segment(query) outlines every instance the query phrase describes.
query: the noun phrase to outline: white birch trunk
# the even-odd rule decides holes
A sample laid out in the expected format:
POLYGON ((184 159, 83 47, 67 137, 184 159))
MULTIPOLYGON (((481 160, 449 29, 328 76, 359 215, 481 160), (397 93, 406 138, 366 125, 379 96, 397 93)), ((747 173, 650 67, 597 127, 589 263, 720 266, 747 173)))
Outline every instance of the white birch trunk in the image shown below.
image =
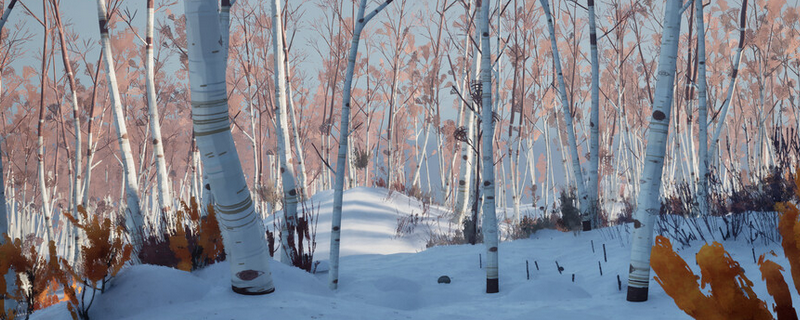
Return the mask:
POLYGON ((343 90, 343 103, 341 115, 340 136, 340 143, 337 158, 334 192, 334 203, 332 215, 332 223, 330 257, 329 283, 329 287, 334 290, 338 288, 339 276, 339 259, 341 228, 341 220, 343 200, 344 174, 346 164, 350 114, 350 102, 353 77, 360 37, 362 31, 364 27, 369 21, 389 4, 393 0, 387 0, 372 12, 366 16, 364 15, 366 8, 366 0, 361 0, 359 5, 358 14, 356 18, 356 24, 348 57, 345 82, 343 90))
POLYGON ((163 215, 168 215, 171 210, 172 194, 167 173, 159 119, 155 86, 154 56, 153 52, 154 0, 147 0, 146 48, 146 72, 147 74, 146 83, 148 111, 153 147, 155 156, 158 190, 158 202, 163 215))
POLYGON ((704 14, 704 6, 701 0, 695 3, 696 11, 697 45, 698 73, 698 111, 699 133, 698 131, 700 165, 699 166, 699 185, 697 189, 698 207, 700 215, 706 215, 708 212, 707 192, 708 170, 708 124, 706 64, 705 39, 704 14))
MULTIPOLYGON (((5 187, 3 171, 3 166, 2 151, 0 148, 0 245, 5 244, 6 236, 10 236, 8 221, 9 221, 9 216, 7 210, 5 192, 5 187)), ((3 275, 6 285, 4 289, 8 292, 16 292, 16 274, 12 268, 7 273, 3 275)), ((2 299, 3 306, 0 310, 0 312, 7 313, 8 310, 15 310, 17 305, 16 299, 2 299)), ((4 20, 8 16, 4 14, 4 20)), ((0 32, 2 31, 2 27, 0 24, 0 32)))
POLYGON ((188 58, 192 101, 192 115, 197 145, 202 153, 202 159, 211 189, 218 208, 217 218, 226 244, 226 252, 230 260, 232 290, 237 293, 248 295, 266 294, 275 291, 269 266, 269 256, 266 245, 264 228, 255 211, 230 130, 225 74, 226 64, 220 41, 219 17, 216 0, 188 0, 184 2, 187 25, 188 58))
POLYGON ((746 26, 746 20, 747 0, 744 0, 740 12, 740 18, 739 33, 740 31, 739 43, 736 49, 733 61, 733 70, 726 98, 723 102, 714 133, 710 141, 709 152, 710 155, 714 155, 715 159, 713 162, 719 166, 719 157, 716 156, 721 132, 725 124, 726 115, 734 93, 739 70, 739 66, 744 45, 746 26))
MULTIPOLYGON (((453 220, 457 228, 461 228, 463 224, 467 210, 469 206, 472 193, 471 186, 474 158, 474 148, 477 142, 473 138, 475 135, 475 120, 474 110, 476 105, 469 94, 472 80, 476 81, 480 79, 481 57, 481 51, 477 48, 473 48, 473 59, 470 72, 465 85, 461 87, 462 94, 468 94, 464 99, 467 99, 469 106, 465 105, 463 110, 466 130, 466 135, 467 141, 461 143, 461 151, 460 174, 455 201, 455 215, 453 220)), ((475 6, 476 16, 480 15, 481 6, 475 6)), ((475 3, 470 0, 470 8, 475 3)), ((467 54, 465 49, 465 60, 467 54)))
POLYGON ((307 189, 307 177, 302 144, 299 133, 298 123, 296 119, 296 113, 293 95, 293 89, 291 81, 291 71, 288 56, 288 50, 285 35, 285 30, 283 30, 284 57, 284 67, 286 74, 286 96, 288 104, 288 116, 291 123, 293 140, 295 149, 295 155, 297 160, 298 168, 297 174, 299 186, 297 188, 301 197, 305 197, 309 196, 307 189))
POLYGON ((633 239, 631 247, 631 261, 629 271, 627 301, 647 301, 650 274, 650 257, 655 216, 659 214, 660 206, 660 194, 661 180, 669 126, 670 112, 673 97, 681 23, 680 19, 682 0, 668 0, 665 6, 664 28, 662 36, 655 95, 652 110, 652 116, 649 127, 649 134, 644 169, 641 175, 641 190, 638 196, 637 205, 634 214, 634 226, 633 239))
POLYGON ((590 127, 590 152, 589 175, 587 183, 588 203, 588 208, 582 210, 584 213, 582 221, 584 231, 590 230, 594 227, 596 228, 599 221, 597 216, 599 201, 599 192, 598 188, 599 182, 599 96, 599 63, 597 43, 595 8, 595 0, 588 0, 589 26, 590 51, 591 65, 591 96, 590 127))
POLYGON ((119 144, 121 160, 125 177, 125 191, 128 216, 126 219, 126 227, 130 237, 130 241, 134 248, 134 252, 133 257, 137 256, 143 240, 142 231, 144 224, 143 218, 139 206, 138 186, 130 143, 126 127, 124 115, 117 83, 112 51, 107 26, 107 12, 106 5, 104 0, 98 0, 97 4, 98 16, 103 54, 111 100, 113 107, 113 112, 114 122, 117 132, 117 139, 119 144))
POLYGON ((50 196, 45 177, 45 149, 43 136, 45 113, 45 91, 46 89, 45 82, 47 78, 47 52, 49 33, 47 29, 47 12, 46 3, 43 3, 43 19, 45 30, 43 40, 41 77, 40 86, 40 103, 37 132, 37 166, 39 189, 42 202, 42 214, 44 218, 45 226, 45 237, 43 242, 46 249, 49 241, 53 240, 51 217, 52 213, 50 205, 50 196))
POLYGON ((480 15, 481 51, 487 54, 481 56, 482 103, 482 156, 483 202, 483 232, 484 240, 487 250, 487 261, 486 268, 487 276, 486 293, 495 293, 499 292, 498 248, 499 242, 495 201, 495 181, 493 144, 494 118, 492 107, 492 67, 489 23, 489 0, 478 0, 478 4, 481 8, 480 15))
POLYGON ((559 93, 568 137, 569 151, 572 163, 572 169, 575 179, 577 190, 580 209, 583 215, 588 209, 587 199, 588 199, 580 163, 580 158, 578 154, 575 133, 572 116, 570 109, 570 102, 567 97, 565 84, 561 67, 554 27, 548 0, 540 0, 545 13, 548 24, 553 58, 559 86, 559 93))
POLYGON ((281 222, 282 231, 281 236, 282 251, 281 262, 290 266, 296 258, 294 232, 297 222, 297 209, 298 198, 295 181, 293 160, 289 142, 289 134, 287 118, 286 97, 286 84, 284 48, 282 39, 283 29, 281 15, 281 7, 280 0, 270 1, 272 6, 272 35, 274 54, 275 112, 276 119, 277 151, 280 163, 280 171, 283 188, 284 204, 284 218, 281 222))

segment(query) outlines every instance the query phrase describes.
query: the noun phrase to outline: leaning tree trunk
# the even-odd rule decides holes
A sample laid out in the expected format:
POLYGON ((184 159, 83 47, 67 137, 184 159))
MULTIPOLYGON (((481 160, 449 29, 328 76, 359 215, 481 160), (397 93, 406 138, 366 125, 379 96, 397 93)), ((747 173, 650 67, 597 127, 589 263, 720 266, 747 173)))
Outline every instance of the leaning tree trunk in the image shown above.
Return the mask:
POLYGON ((277 152, 279 157, 281 178, 283 186, 284 211, 284 217, 281 222, 281 262, 290 265, 298 258, 295 246, 294 233, 297 222, 297 212, 298 196, 296 187, 293 161, 289 141, 289 134, 287 118, 285 74, 284 66, 284 51, 282 37, 282 25, 280 0, 270 1, 272 5, 273 21, 272 35, 274 54, 274 62, 275 106, 275 120, 277 139, 277 152))
MULTIPOLYGON (((11 1, 8 6, 4 11, 2 15, 2 17, 0 17, 0 31, 2 31, 4 26, 8 19, 14 7, 17 2, 17 0, 11 0, 11 1)), ((2 9, 2 4, 0 4, 0 9, 2 9)))
POLYGON ((149 120, 156 165, 158 190, 158 197, 159 205, 163 215, 168 215, 171 210, 171 204, 173 200, 169 180, 167 173, 160 127, 155 86, 154 56, 153 51, 154 0, 147 0, 146 48, 146 72, 147 74, 146 83, 148 110, 149 120))
POLYGON ((248 295, 268 294, 275 290, 269 266, 269 255, 266 245, 264 228, 254 208, 231 132, 227 99, 225 58, 220 41, 219 17, 216 0, 185 0, 188 63, 190 78, 192 105, 192 116, 197 145, 201 151, 203 164, 218 210, 217 218, 226 244, 226 252, 230 260, 232 290, 237 293, 248 295))
POLYGON ((746 22, 747 0, 744 0, 740 12, 740 24, 738 29, 740 33, 739 42, 733 61, 733 69, 729 86, 726 98, 722 104, 714 133, 710 142, 709 150, 709 154, 715 158, 714 163, 720 163, 717 151, 721 132, 725 124, 726 115, 735 90, 741 57, 742 52, 744 47, 744 43, 746 31, 746 22))
POLYGON ((393 0, 387 0, 376 9, 366 16, 364 15, 366 7, 366 0, 361 0, 359 6, 354 33, 348 57, 345 82, 343 89, 343 103, 341 117, 339 148, 337 156, 337 163, 335 176, 334 195, 334 203, 332 215, 332 223, 330 257, 329 286, 332 289, 338 289, 339 273, 339 259, 341 226, 341 220, 343 200, 344 172, 346 167, 348 138, 350 115, 350 106, 352 83, 358 48, 361 33, 364 27, 369 21, 389 4, 393 0))
POLYGON ((665 7, 664 29, 662 35, 662 40, 657 75, 656 90, 652 110, 652 116, 649 127, 649 134, 645 159, 645 166, 640 178, 641 186, 634 215, 634 230, 631 248, 631 261, 629 271, 627 301, 647 301, 648 294, 653 227, 654 219, 660 210, 660 191, 663 166, 669 127, 671 105, 673 98, 679 40, 681 23, 680 19, 682 11, 682 0, 668 0, 665 7))
POLYGON ((42 213, 44 218, 45 238, 43 242, 46 249, 48 241, 53 240, 52 229, 50 201, 49 192, 45 176, 45 149, 43 136, 45 112, 45 83, 47 76, 47 51, 49 34, 47 26, 47 13, 46 2, 43 1, 43 23, 45 27, 45 32, 43 38, 42 56, 39 109, 39 113, 37 131, 37 143, 38 147, 37 158, 38 180, 42 203, 42 213))
POLYGON ((286 94, 287 108, 288 118, 291 122, 293 141, 295 149, 295 155, 297 159, 298 167, 297 173, 299 186, 297 187, 300 197, 305 197, 309 196, 307 189, 307 177, 302 144, 299 133, 298 123, 296 119, 296 113, 294 104, 293 91, 291 80, 291 70, 288 57, 288 44, 286 41, 286 33, 285 28, 281 30, 283 42, 284 60, 283 62, 285 74, 286 94))
POLYGON ((498 264, 498 233, 495 200, 495 179, 493 149, 494 117, 492 107, 492 92, 491 88, 492 80, 492 69, 491 52, 489 32, 489 0, 477 0, 480 7, 481 51, 485 53, 481 57, 481 69, 482 143, 482 159, 483 169, 482 173, 483 183, 483 230, 484 240, 487 250, 487 261, 486 270, 487 274, 486 293, 499 293, 498 264))
POLYGON ((545 13, 548 25, 551 43, 553 59, 559 87, 559 93, 567 131, 570 157, 571 157, 572 169, 575 179, 581 212, 583 213, 587 211, 589 205, 587 203, 588 197, 587 195, 580 163, 580 158, 577 149, 577 145, 571 110, 570 106, 570 102, 567 97, 565 84, 561 66, 555 33, 553 22, 548 0, 540 0, 545 13))
POLYGON ((599 192, 598 188, 599 182, 599 101, 600 97, 599 92, 599 64, 597 42, 595 11, 595 4, 594 0, 588 0, 589 24, 590 51, 591 61, 591 99, 590 124, 590 155, 589 174, 587 187, 588 197, 588 208, 581 210, 585 213, 583 216, 583 231, 589 231, 593 226, 596 228, 599 222, 597 214, 598 210, 599 192))
POLYGON ((698 131, 700 165, 699 166, 699 185, 697 189, 698 207, 700 215, 706 215, 708 212, 707 192, 708 170, 708 137, 707 124, 708 120, 707 99, 706 61, 705 42, 705 35, 703 11, 704 7, 702 1, 698 1, 695 5, 696 10, 697 46, 698 72, 698 111, 699 133, 698 131))
POLYGON ((125 177, 125 191, 128 216, 126 220, 126 227, 129 233, 130 241, 134 248, 134 258, 138 255, 139 250, 143 241, 143 233, 144 221, 140 209, 138 191, 138 185, 129 138, 125 122, 125 118, 118 88, 112 52, 107 26, 107 12, 105 0, 98 0, 97 5, 98 15, 103 53, 108 85, 113 109, 114 122, 117 132, 117 139, 119 144, 121 160, 125 177))

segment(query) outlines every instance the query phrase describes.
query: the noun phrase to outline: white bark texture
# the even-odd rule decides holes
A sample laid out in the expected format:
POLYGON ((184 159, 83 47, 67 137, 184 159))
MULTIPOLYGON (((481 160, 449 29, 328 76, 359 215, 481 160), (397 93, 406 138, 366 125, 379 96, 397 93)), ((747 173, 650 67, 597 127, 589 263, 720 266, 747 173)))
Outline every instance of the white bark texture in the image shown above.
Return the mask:
MULTIPOLYGON (((565 84, 561 66, 555 33, 554 25, 548 0, 540 0, 545 13, 550 35, 552 53, 559 87, 559 92, 568 138, 569 150, 575 182, 580 209, 582 213, 586 212, 588 208, 586 190, 580 163, 580 157, 577 150, 577 145, 572 114, 570 108, 570 102, 567 97, 565 84)), ((565 170, 566 174, 570 170, 565 170)))
POLYGON ((597 43, 597 33, 595 13, 595 0, 588 0, 590 52, 591 66, 591 93, 590 130, 590 144, 589 175, 587 183, 588 203, 588 208, 582 210, 583 214, 583 230, 587 231, 594 227, 597 227, 598 222, 599 192, 598 188, 599 182, 599 103, 600 96, 599 91, 599 63, 597 43))
POLYGON ((171 205, 173 200, 170 183, 167 173, 159 118, 155 85, 155 75, 153 45, 154 13, 154 0, 147 0, 146 48, 146 72, 147 74, 146 83, 148 110, 149 120, 156 166, 158 193, 158 200, 162 215, 168 215, 171 210, 171 205))
POLYGON ((696 16, 697 40, 698 77, 697 81, 698 89, 698 111, 699 133, 698 131, 700 165, 699 166, 699 185, 697 189, 698 208, 700 215, 706 215, 708 212, 707 189, 708 173, 708 123, 706 66, 705 37, 703 4, 701 0, 694 4, 696 9, 695 18, 696 16))
POLYGON ((98 0, 97 5, 98 17, 101 37, 101 41, 110 96, 113 107, 114 124, 117 131, 117 139, 119 144, 121 160, 125 177, 125 191, 127 207, 126 227, 130 237, 130 241, 134 248, 134 252, 133 257, 137 256, 143 240, 142 232, 144 224, 143 217, 140 211, 140 200, 138 194, 138 183, 129 139, 125 122, 125 118, 118 88, 112 52, 107 26, 107 12, 106 5, 104 0, 98 0))
MULTIPOLYGON (((6 206, 5 187, 3 169, 2 151, 0 148, 0 245, 5 244, 5 237, 10 235, 8 223, 9 217, 6 206)), ((7 273, 3 275, 6 285, 5 292, 12 292, 16 291, 16 274, 12 268, 7 273)), ((16 300, 12 299, 3 299, 3 307, 0 311, 5 314, 7 310, 13 310, 16 308, 17 304, 16 300)), ((0 26, 0 33, 2 30, 2 26, 0 26)))
MULTIPOLYGON (((473 147, 476 147, 476 141, 471 141, 475 131, 475 105, 470 94, 469 94, 472 81, 476 81, 480 80, 481 56, 481 51, 477 48, 473 48, 473 60, 470 73, 467 77, 466 85, 462 86, 461 91, 462 95, 467 95, 464 99, 468 100, 469 105, 464 105, 463 112, 466 131, 466 137, 468 141, 461 142, 461 157, 458 184, 455 202, 455 215, 452 221, 456 224, 456 227, 460 229, 463 225, 466 213, 470 203, 471 186, 474 157, 474 151, 473 147)), ((465 46, 464 55, 467 62, 468 49, 469 46, 465 46)), ((475 7, 476 12, 476 16, 480 15, 480 6, 475 7)), ((474 6, 474 1, 470 1, 470 7, 474 6)))
POLYGON ((373 11, 369 15, 365 16, 366 4, 366 0, 361 0, 359 6, 354 33, 348 57, 348 62, 344 87, 343 92, 343 103, 341 117, 340 135, 335 178, 334 193, 334 203, 332 215, 332 223, 330 257, 329 283, 329 287, 334 290, 338 288, 339 274, 339 259, 341 228, 341 221, 343 200, 344 172, 346 167, 348 138, 350 114, 350 101, 354 70, 357 56, 357 52, 361 33, 364 27, 369 21, 389 4, 393 0, 388 0, 383 3, 373 11))
POLYGON ((682 0, 667 0, 665 7, 664 29, 663 29, 654 100, 652 108, 652 116, 649 126, 649 133, 644 168, 640 177, 641 186, 634 215, 634 229, 631 250, 631 261, 629 269, 627 301, 647 301, 650 272, 650 257, 655 216, 659 214, 660 206, 660 191, 663 166, 669 127, 671 105, 673 100, 674 88, 681 23, 680 19, 682 4, 682 0))
POLYGON ((283 188, 284 206, 283 210, 284 216, 281 222, 281 262, 291 266, 297 254, 295 250, 294 232, 297 222, 297 212, 298 196, 296 187, 293 160, 289 140, 289 131, 287 119, 286 84, 284 47, 282 39, 283 29, 281 15, 281 7, 280 0, 272 0, 272 37, 274 52, 274 61, 275 106, 277 145, 277 151, 280 163, 280 171, 283 188))
POLYGON ((52 209, 50 206, 50 192, 46 182, 45 171, 45 149, 43 136, 45 113, 45 82, 47 78, 47 52, 49 33, 47 29, 47 12, 46 3, 43 2, 43 20, 45 28, 45 35, 43 38, 42 66, 41 71, 39 111, 37 133, 37 166, 39 189, 42 202, 42 213, 45 223, 45 238, 43 240, 43 246, 46 248, 49 241, 53 240, 52 227, 52 209))
POLYGON ((249 295, 267 294, 275 291, 269 266, 269 257, 265 239, 265 230, 254 209, 254 205, 246 183, 239 158, 230 129, 225 76, 226 63, 220 40, 219 16, 216 0, 186 0, 184 4, 187 23, 187 36, 190 83, 192 103, 192 116, 197 145, 200 150, 205 171, 218 208, 217 217, 226 246, 226 252, 230 261, 232 289, 237 293, 249 295))
POLYGON ((487 276, 486 293, 499 293, 498 247, 499 243, 495 199, 495 182, 493 141, 494 125, 494 114, 492 108, 492 68, 490 40, 489 17, 489 0, 479 0, 478 3, 481 8, 480 14, 481 44, 481 51, 485 53, 481 58, 482 116, 482 159, 483 169, 482 173, 483 183, 483 232, 484 240, 487 250, 487 263, 486 268, 487 276))

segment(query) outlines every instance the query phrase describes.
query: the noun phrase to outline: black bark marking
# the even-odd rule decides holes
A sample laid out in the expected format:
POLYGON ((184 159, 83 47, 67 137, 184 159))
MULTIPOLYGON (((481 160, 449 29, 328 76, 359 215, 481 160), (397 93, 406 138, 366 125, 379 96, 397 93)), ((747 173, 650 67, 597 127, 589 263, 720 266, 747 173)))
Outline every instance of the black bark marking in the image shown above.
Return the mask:
POLYGON ((653 119, 658 120, 656 121, 661 121, 665 119, 666 117, 665 113, 659 110, 655 110, 657 111, 653 112, 653 119))

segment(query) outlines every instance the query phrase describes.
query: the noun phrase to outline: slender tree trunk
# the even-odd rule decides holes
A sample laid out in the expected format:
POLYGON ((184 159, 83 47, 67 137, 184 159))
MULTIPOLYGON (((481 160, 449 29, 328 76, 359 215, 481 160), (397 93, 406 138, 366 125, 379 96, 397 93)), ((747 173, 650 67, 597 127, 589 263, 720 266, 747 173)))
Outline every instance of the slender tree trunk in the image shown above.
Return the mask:
POLYGON ((682 0, 668 0, 665 7, 664 29, 662 33, 662 40, 658 67, 656 89, 649 128, 649 134, 644 169, 640 178, 642 183, 634 216, 634 228, 630 268, 629 269, 627 301, 647 301, 648 291, 650 276, 650 254, 652 245, 653 223, 660 210, 660 194, 661 180, 669 126, 671 105, 673 101, 678 48, 680 35, 682 4, 682 0))
POLYGON ((588 198, 582 172, 578 153, 572 114, 570 108, 571 101, 568 100, 559 56, 552 16, 550 12, 549 4, 548 0, 540 0, 545 12, 547 19, 550 36, 553 57, 555 69, 559 86, 559 93, 568 137, 569 151, 572 163, 572 172, 574 173, 581 213, 587 212, 589 206, 587 202, 588 198))
MULTIPOLYGON (((460 174, 455 202, 455 206, 456 210, 453 222, 456 223, 456 227, 461 228, 466 217, 466 213, 470 203, 471 187, 475 148, 477 148, 477 142, 473 138, 475 135, 475 116, 476 104, 473 100, 473 96, 469 95, 466 98, 469 104, 464 106, 464 119, 466 130, 466 140, 461 142, 461 151, 460 174)), ((473 52, 473 59, 470 74, 465 78, 469 79, 461 89, 463 95, 471 92, 472 82, 480 80, 481 56, 481 51, 474 47, 473 52)), ((480 14, 481 6, 475 6, 476 16, 480 14)), ((474 5, 474 1, 470 1, 470 8, 474 5)), ((465 48, 465 60, 467 60, 467 51, 465 48)))
POLYGON ((282 248, 281 263, 291 265, 296 258, 294 232, 297 222, 297 210, 298 197, 296 187, 292 153, 290 148, 286 101, 286 84, 284 48, 282 39, 283 29, 281 15, 281 7, 280 0, 271 1, 273 18, 272 36, 274 52, 274 68, 275 100, 275 119, 277 139, 277 151, 280 163, 280 170, 283 185, 284 207, 284 218, 281 223, 281 238, 282 248))
POLYGON ((708 171, 708 124, 706 65, 704 13, 704 6, 701 0, 694 4, 696 8, 697 39, 698 79, 698 111, 699 133, 698 131, 700 167, 699 168, 699 185, 697 189, 697 195, 700 216, 708 213, 707 191, 708 171))
POLYGON ((117 138, 120 149, 120 153, 123 170, 125 177, 125 191, 128 216, 126 219, 126 227, 130 236, 130 241, 134 248, 134 257, 137 256, 143 240, 142 232, 144 225, 144 220, 140 210, 138 190, 138 185, 132 153, 119 92, 117 82, 112 51, 107 26, 108 26, 106 5, 104 0, 98 0, 97 5, 102 47, 107 76, 107 80, 113 107, 114 121, 117 132, 117 138))
POLYGON ((45 231, 44 246, 46 247, 48 242, 53 240, 51 217, 52 213, 50 205, 50 197, 45 175, 45 150, 43 134, 45 114, 45 91, 46 87, 45 82, 47 78, 47 66, 48 56, 47 49, 49 36, 47 8, 46 2, 43 0, 43 17, 44 31, 42 51, 42 57, 40 91, 40 103, 37 132, 38 151, 37 156, 39 188, 42 202, 42 213, 44 217, 45 227, 45 231))
POLYGON ((231 134, 225 77, 226 62, 222 47, 216 0, 188 0, 184 2, 187 25, 188 60, 192 100, 192 115, 197 144, 202 153, 202 159, 218 209, 217 219, 220 223, 222 234, 226 241, 226 252, 230 260, 232 290, 237 293, 248 295, 266 294, 275 291, 269 266, 269 257, 265 239, 265 231, 254 210, 253 202, 245 180, 238 154, 231 134))
MULTIPOLYGON (((17 0, 11 0, 7 8, 3 11, 2 16, 1 18, 0 16, 0 31, 2 31, 4 26, 8 19, 14 7, 17 2, 17 0)), ((0 4, 1 8, 2 4, 0 4)))
POLYGON ((478 6, 481 6, 481 17, 480 21, 481 37, 481 51, 485 53, 481 57, 481 66, 482 130, 482 161, 483 169, 482 174, 483 184, 483 232, 484 240, 487 250, 487 261, 486 270, 487 274, 486 293, 499 293, 498 247, 499 243, 495 199, 495 181, 493 145, 494 119, 492 107, 492 67, 489 20, 489 0, 478 0, 478 6))
POLYGON ((739 43, 733 59, 733 69, 729 86, 726 98, 723 102, 714 133, 711 139, 709 149, 709 154, 714 156, 716 160, 711 163, 716 163, 719 168, 721 163, 720 158, 716 156, 721 132, 725 124, 726 115, 734 93, 739 69, 739 64, 741 60, 741 54, 743 50, 746 31, 746 24, 747 0, 743 0, 742 7, 740 11, 740 20, 739 31, 740 35, 739 39, 739 43))
POLYGON ((299 133, 298 123, 296 119, 296 109, 295 109, 293 93, 294 92, 291 81, 291 70, 288 57, 288 44, 286 41, 286 33, 285 28, 282 31, 284 58, 284 68, 286 75, 286 97, 288 104, 288 109, 287 111, 290 122, 291 120, 292 133, 295 150, 295 154, 297 159, 298 169, 297 173, 299 186, 297 188, 301 197, 305 197, 309 196, 307 192, 307 175, 302 144, 299 133))
POLYGON ((358 47, 361 33, 364 27, 369 21, 389 4, 393 0, 387 0, 372 12, 366 16, 364 15, 366 8, 366 0, 361 0, 359 6, 354 33, 348 57, 348 62, 343 94, 343 103, 341 116, 340 135, 335 178, 334 195, 334 202, 332 216, 332 226, 330 256, 329 287, 334 290, 338 288, 339 276, 339 260, 341 225, 341 220, 343 200, 344 174, 347 156, 348 134, 349 130, 351 93, 353 77, 357 54, 358 47))
POLYGON ((590 155, 589 174, 587 187, 588 197, 588 208, 582 210, 584 213, 582 221, 584 231, 591 230, 592 226, 596 227, 599 221, 597 214, 598 210, 599 192, 598 188, 599 184, 599 101, 600 97, 599 92, 599 63, 597 43, 597 33, 595 13, 595 0, 588 0, 590 52, 592 76, 591 87, 590 135, 590 155))
POLYGON ((167 174, 163 145, 161 134, 155 86, 155 74, 153 49, 154 9, 154 0, 147 0, 146 48, 146 71, 147 75, 146 82, 149 122, 155 156, 158 190, 158 197, 159 205, 163 215, 169 215, 172 209, 171 204, 173 200, 169 178, 167 174))

